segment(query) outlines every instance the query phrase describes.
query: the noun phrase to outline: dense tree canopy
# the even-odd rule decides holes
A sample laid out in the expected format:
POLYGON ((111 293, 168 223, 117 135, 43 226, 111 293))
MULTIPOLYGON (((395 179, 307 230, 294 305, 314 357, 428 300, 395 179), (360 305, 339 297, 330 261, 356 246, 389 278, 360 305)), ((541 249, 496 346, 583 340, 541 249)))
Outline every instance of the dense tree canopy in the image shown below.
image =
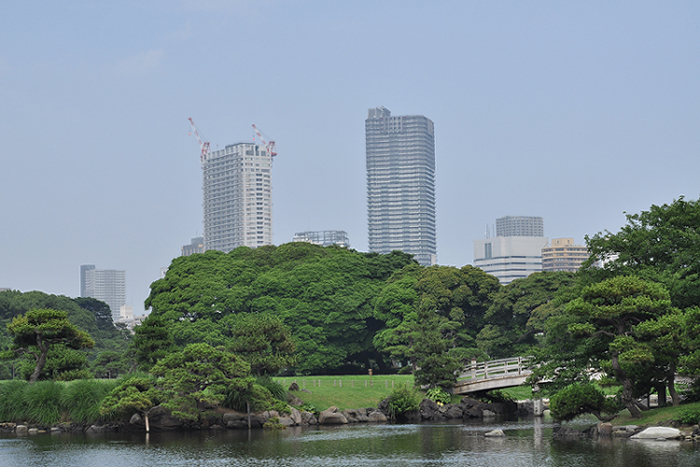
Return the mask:
POLYGON ((592 280, 597 281, 617 275, 637 275, 644 278, 664 283, 670 293, 674 307, 683 308, 700 305, 700 201, 686 201, 682 196, 670 204, 652 205, 648 211, 626 215, 627 223, 618 233, 602 232, 586 239, 589 250, 593 256, 586 266, 588 275, 592 280), (597 267, 597 261, 604 261, 602 269, 597 267))
POLYGON ((337 247, 324 247, 301 242, 253 249, 241 247, 228 253, 213 251, 175 259, 164 278, 153 283, 146 305, 152 307, 152 314, 165 322, 177 345, 181 347, 196 342, 227 346, 235 340, 232 316, 245 313, 276 316, 291 330, 297 347, 298 362, 295 370, 304 373, 327 371, 353 371, 373 364, 384 366, 383 356, 371 345, 374 334, 383 324, 374 318, 374 302, 388 277, 395 271, 414 262, 409 255, 399 252, 384 255, 362 253, 337 247))

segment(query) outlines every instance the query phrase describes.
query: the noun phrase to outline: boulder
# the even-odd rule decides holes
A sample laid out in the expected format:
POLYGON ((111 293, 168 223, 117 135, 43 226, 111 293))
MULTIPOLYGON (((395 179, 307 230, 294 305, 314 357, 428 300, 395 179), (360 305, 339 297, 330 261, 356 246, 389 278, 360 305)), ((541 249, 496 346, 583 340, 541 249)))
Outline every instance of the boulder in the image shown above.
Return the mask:
POLYGON ((290 391, 299 391, 300 389, 299 385, 295 382, 292 382, 288 389, 290 391))
POLYGON ((302 416, 300 411, 299 410, 295 408, 291 408, 291 412, 290 417, 293 421, 295 425, 301 425, 303 420, 302 421, 302 416))
POLYGON ((435 402, 430 399, 423 399, 419 405, 420 420, 434 421, 438 421, 447 419, 440 406, 435 402))
POLYGON ((280 424, 287 427, 292 426, 296 425, 295 424, 294 420, 290 417, 286 416, 281 416, 283 417, 279 417, 279 424, 280 424))
POLYGON ((302 420, 302 425, 318 425, 318 421, 316 417, 313 413, 309 412, 301 412, 302 420))
POLYGON ((612 424, 607 422, 603 423, 599 423, 598 426, 598 435, 602 437, 610 437, 612 434, 612 424))
POLYGON ((635 425, 628 425, 624 426, 616 426, 612 428, 612 437, 630 437, 634 435, 638 431, 638 427, 635 425))
POLYGON ((99 434, 113 431, 111 427, 102 425, 92 425, 86 429, 85 432, 87 434, 99 434))
POLYGON ((156 406, 149 411, 149 425, 151 430, 158 431, 170 431, 179 429, 184 425, 184 421, 172 415, 168 410, 161 406, 156 406))
POLYGON ((343 424, 347 424, 348 422, 347 418, 341 413, 337 407, 333 406, 325 410, 320 413, 318 419, 318 423, 322 425, 343 424))
POLYGON ((18 435, 27 435, 28 433, 28 427, 25 425, 17 425, 15 428, 15 433, 18 435))
POLYGON ((362 408, 363 409, 346 409, 341 412, 346 418, 349 423, 356 423, 367 422, 368 420, 366 409, 362 408))
POLYGON ((631 435, 631 439, 664 440, 673 439, 677 439, 682 436, 681 431, 675 428, 665 427, 650 427, 632 436, 631 435))
POLYGON ((295 395, 289 392, 287 394, 287 403, 290 405, 297 406, 301 406, 305 403, 302 399, 295 395))
POLYGON ((222 414, 222 419, 223 423, 227 425, 230 422, 232 422, 246 419, 247 415, 243 413, 239 412, 230 412, 222 414))
POLYGON ((368 422, 375 423, 384 423, 388 422, 386 415, 379 411, 372 411, 367 415, 368 419, 368 422))
POLYGON ((484 436, 489 437, 504 437, 506 436, 502 429, 495 429, 484 434, 484 436))

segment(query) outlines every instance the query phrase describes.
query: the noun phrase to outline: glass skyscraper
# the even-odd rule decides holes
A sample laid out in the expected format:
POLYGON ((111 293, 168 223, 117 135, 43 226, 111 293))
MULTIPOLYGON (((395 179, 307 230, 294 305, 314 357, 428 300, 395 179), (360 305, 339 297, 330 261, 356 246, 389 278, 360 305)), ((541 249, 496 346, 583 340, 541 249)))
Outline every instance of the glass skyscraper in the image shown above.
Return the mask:
POLYGON ((385 254, 397 249, 410 254, 422 265, 436 265, 435 165, 434 125, 431 120, 423 116, 392 116, 388 109, 380 107, 369 110, 366 122, 366 152, 368 215, 368 245, 370 251, 385 254))

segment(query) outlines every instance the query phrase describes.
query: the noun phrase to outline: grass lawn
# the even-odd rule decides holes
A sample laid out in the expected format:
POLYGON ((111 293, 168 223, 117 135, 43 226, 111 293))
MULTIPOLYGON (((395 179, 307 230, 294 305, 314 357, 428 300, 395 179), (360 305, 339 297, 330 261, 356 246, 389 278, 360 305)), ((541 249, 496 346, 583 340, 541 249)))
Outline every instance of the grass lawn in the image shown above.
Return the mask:
POLYGON ((700 402, 696 402, 677 406, 670 406, 652 409, 647 411, 643 411, 641 419, 636 419, 632 418, 626 409, 617 417, 611 423, 615 425, 655 425, 662 424, 671 420, 679 420, 681 413, 688 411, 694 411, 700 413, 700 402))
POLYGON ((302 390, 291 392, 306 403, 312 404, 319 410, 324 410, 331 406, 335 406, 342 410, 370 407, 377 407, 378 403, 389 395, 393 389, 406 384, 413 386, 414 380, 412 375, 375 375, 370 378, 368 375, 337 375, 333 376, 299 376, 274 378, 286 389, 295 381, 301 389, 305 389, 311 392, 310 394, 302 390))

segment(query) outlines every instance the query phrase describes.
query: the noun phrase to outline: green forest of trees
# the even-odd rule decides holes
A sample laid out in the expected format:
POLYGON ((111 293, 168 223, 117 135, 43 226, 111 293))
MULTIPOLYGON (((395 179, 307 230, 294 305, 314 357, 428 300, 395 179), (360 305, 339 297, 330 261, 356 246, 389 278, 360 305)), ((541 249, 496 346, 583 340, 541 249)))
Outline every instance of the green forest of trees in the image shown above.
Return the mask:
MULTIPOLYGON (((642 408, 636 399, 650 392, 668 393, 679 402, 674 376, 679 373, 696 374, 700 363, 700 203, 682 198, 627 217, 627 223, 618 233, 603 232, 585 239, 592 258, 576 273, 537 273, 502 287, 496 278, 475 267, 420 266, 408 255, 397 251, 384 255, 297 242, 254 249, 242 247, 228 253, 213 251, 174 259, 165 277, 154 282, 145 304, 152 312, 133 335, 113 324, 107 305, 92 299, 59 297, 35 292, 0 292, 0 345, 7 360, 0 367, 0 378, 30 377, 37 367, 36 341, 26 322, 30 310, 62 310, 71 324, 88 334, 92 348, 57 341, 49 350, 40 378, 66 379, 88 375, 111 377, 136 369, 148 371, 193 345, 206 344, 207 352, 225 351, 244 361, 252 375, 260 377, 280 372, 305 374, 413 372, 419 385, 450 387, 457 371, 472 361, 534 354, 538 365, 532 381, 547 379, 546 391, 556 393, 577 384, 588 383, 593 369, 604 376, 602 382, 621 386, 620 402, 636 416, 642 408)), ((596 392, 587 386, 580 397, 596 392)))

